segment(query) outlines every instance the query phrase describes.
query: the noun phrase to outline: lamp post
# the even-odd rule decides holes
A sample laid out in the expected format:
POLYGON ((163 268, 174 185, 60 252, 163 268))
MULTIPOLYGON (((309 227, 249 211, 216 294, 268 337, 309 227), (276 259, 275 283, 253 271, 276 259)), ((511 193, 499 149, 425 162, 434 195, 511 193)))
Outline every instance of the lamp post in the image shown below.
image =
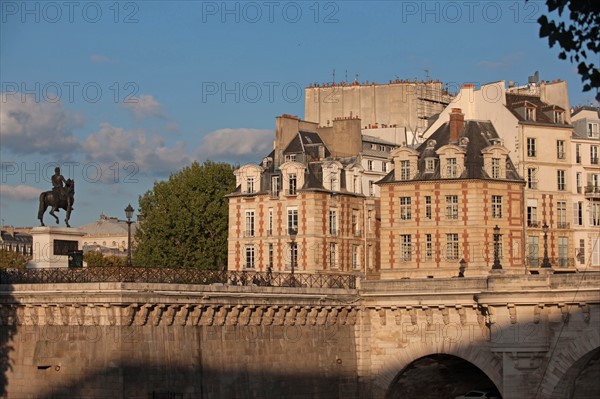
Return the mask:
POLYGON ((295 279, 294 277, 295 271, 296 253, 295 242, 297 235, 297 230, 292 228, 289 232, 290 237, 291 241, 290 251, 291 259, 291 283, 293 287, 295 284, 295 279))
POLYGON ((542 230, 544 234, 544 252, 543 261, 541 265, 542 268, 551 268, 552 266, 549 260, 548 255, 548 250, 547 239, 549 227, 544 221, 544 225, 542 226, 542 230))
POLYGON ((502 269, 502 266, 500 262, 500 229, 497 224, 493 229, 494 239, 494 262, 492 268, 493 269, 502 269))
POLYGON ((128 226, 128 237, 127 258, 127 267, 132 267, 131 248, 131 224, 133 223, 131 220, 132 217, 134 212, 134 208, 133 208, 130 203, 124 210, 126 215, 127 220, 126 222, 128 226))

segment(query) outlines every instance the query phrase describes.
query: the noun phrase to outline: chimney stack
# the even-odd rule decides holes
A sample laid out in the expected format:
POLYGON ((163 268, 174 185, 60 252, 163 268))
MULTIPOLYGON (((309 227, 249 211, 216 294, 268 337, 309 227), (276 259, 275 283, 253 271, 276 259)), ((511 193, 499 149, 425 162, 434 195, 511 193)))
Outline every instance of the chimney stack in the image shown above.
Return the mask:
POLYGON ((464 126, 464 114, 462 113, 460 108, 452 108, 452 111, 449 116, 450 120, 450 135, 449 144, 458 144, 459 135, 462 130, 464 126))

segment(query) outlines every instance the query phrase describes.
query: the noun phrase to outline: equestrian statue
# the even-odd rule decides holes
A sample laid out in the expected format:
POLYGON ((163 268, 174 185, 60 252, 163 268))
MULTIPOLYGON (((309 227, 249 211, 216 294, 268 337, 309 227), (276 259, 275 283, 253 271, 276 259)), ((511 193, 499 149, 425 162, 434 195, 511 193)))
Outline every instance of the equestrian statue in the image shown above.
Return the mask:
POLYGON ((74 202, 74 180, 68 179, 66 181, 60 172, 60 168, 56 166, 55 172, 51 180, 53 187, 51 191, 47 191, 40 194, 38 217, 41 223, 41 226, 45 226, 43 220, 43 216, 46 210, 50 205, 51 209, 49 213, 55 218, 57 224, 59 223, 59 219, 54 212, 62 209, 66 210, 66 214, 65 223, 67 227, 71 227, 69 224, 69 220, 71 212, 74 208, 72 206, 74 202))

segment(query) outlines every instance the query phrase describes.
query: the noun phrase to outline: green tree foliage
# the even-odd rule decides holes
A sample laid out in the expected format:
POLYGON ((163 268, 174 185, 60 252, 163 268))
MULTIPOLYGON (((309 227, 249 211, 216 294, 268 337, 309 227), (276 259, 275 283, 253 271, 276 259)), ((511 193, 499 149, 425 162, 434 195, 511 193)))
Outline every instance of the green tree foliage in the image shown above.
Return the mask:
POLYGON ((88 267, 122 267, 126 266, 126 257, 109 256, 105 256, 100 252, 91 251, 84 255, 84 260, 87 264, 88 267))
POLYGON ((540 27, 540 37, 547 37, 551 48, 557 43, 562 49, 559 55, 560 60, 569 58, 570 62, 577 62, 578 72, 584 84, 583 91, 589 91, 596 88, 596 100, 600 102, 600 68, 593 62, 599 62, 600 38, 600 0, 545 0, 549 13, 558 12, 558 20, 549 20, 547 15, 542 15, 538 20, 540 27), (568 19, 559 21, 566 9, 568 9, 568 19))
POLYGON ((23 255, 19 253, 5 249, 0 249, 0 268, 25 268, 29 260, 23 255))
POLYGON ((207 161, 201 165, 196 162, 171 175, 168 181, 155 182, 153 189, 140 196, 139 205, 143 219, 136 232, 135 261, 137 265, 152 267, 185 267, 207 269, 221 269, 226 265, 227 257, 228 213, 228 201, 224 196, 235 190, 235 179, 232 165, 207 161))

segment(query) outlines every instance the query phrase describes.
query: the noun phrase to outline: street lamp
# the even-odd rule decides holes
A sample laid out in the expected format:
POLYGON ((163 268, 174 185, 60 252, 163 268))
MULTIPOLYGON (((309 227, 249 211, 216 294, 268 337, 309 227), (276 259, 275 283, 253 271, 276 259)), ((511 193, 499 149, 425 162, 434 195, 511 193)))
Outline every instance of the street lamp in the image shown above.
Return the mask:
POLYGON ((500 263, 500 234, 500 229, 497 224, 493 229, 494 237, 494 262, 492 268, 493 269, 502 269, 502 265, 500 263))
POLYGON ((128 250, 127 259, 127 265, 128 267, 132 267, 131 249, 131 224, 133 223, 131 219, 133 215, 134 211, 134 208, 130 205, 132 204, 128 204, 128 206, 124 209, 126 216, 127 220, 126 222, 128 226, 128 243, 127 252, 128 250))
POLYGON ((548 255, 548 250, 547 239, 549 227, 544 221, 544 225, 542 226, 542 230, 544 234, 544 250, 543 263, 542 261, 541 267, 546 268, 551 268, 552 266, 549 260, 548 255))
POLYGON ((295 281, 294 276, 295 271, 296 253, 295 242, 297 235, 297 230, 292 228, 289 232, 290 237, 291 241, 290 251, 291 259, 291 281, 292 285, 295 285, 295 281))

